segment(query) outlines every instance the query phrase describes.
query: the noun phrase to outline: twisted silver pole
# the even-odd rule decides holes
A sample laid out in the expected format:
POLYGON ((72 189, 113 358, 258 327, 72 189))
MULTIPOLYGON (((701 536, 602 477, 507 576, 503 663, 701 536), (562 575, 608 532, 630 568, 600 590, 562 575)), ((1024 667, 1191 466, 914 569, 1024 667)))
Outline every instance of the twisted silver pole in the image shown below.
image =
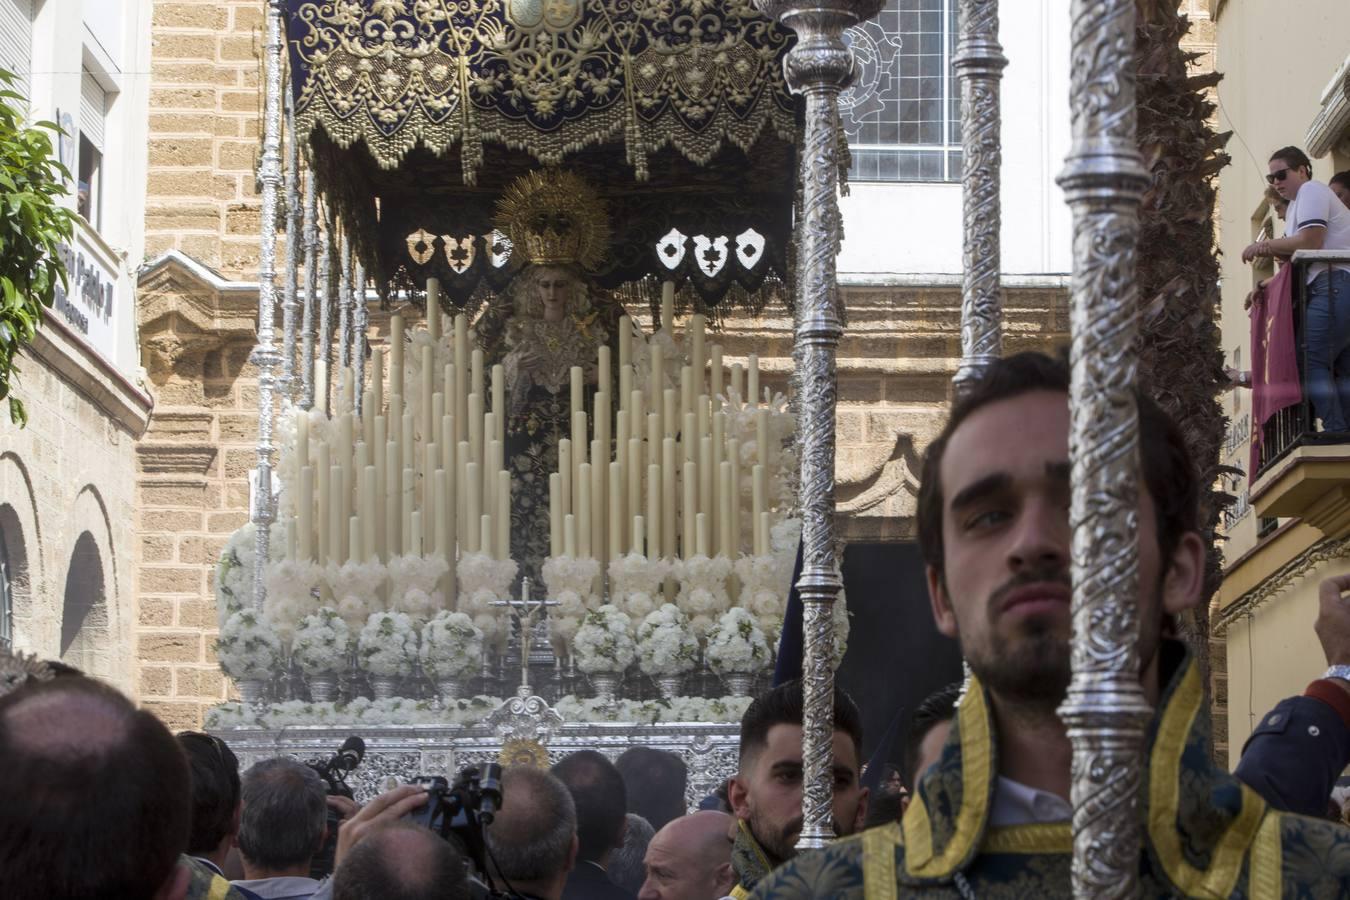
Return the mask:
POLYGON ((962 357, 953 383, 957 394, 963 393, 1002 352, 1001 328, 1002 324, 1000 238, 1001 216, 1000 186, 1001 152, 1000 80, 1007 61, 998 40, 998 0, 961 0, 959 8, 959 37, 952 62, 960 81, 962 101, 961 105, 963 214, 963 278, 961 331, 962 357))
POLYGON ((1139 201, 1148 181, 1137 146, 1134 52, 1135 10, 1133 0, 1072 0, 1071 103, 1073 145, 1060 181, 1074 215, 1071 304, 1072 364, 1070 453, 1073 603, 1072 678, 1060 711, 1073 746, 1072 787, 1074 845, 1073 890, 1077 898, 1137 897, 1142 822, 1138 805, 1145 762, 1145 729, 1151 713, 1139 677, 1138 635, 1137 470, 1138 414, 1134 393, 1137 371, 1137 288, 1134 280, 1139 201))
POLYGON ((281 382, 283 390, 290 399, 295 400, 297 384, 297 321, 299 310, 297 291, 297 273, 299 253, 303 239, 301 223, 301 206, 298 187, 299 155, 294 133, 293 113, 288 92, 283 95, 284 127, 287 136, 284 141, 285 163, 283 174, 284 184, 286 231, 283 280, 283 368, 281 382))
POLYGON ((877 13, 882 0, 810 0, 800 3, 783 0, 756 0, 761 11, 796 32, 798 40, 785 59, 784 70, 789 89, 805 96, 806 108, 802 169, 803 185, 802 218, 798 232, 796 346, 799 390, 797 432, 801 455, 800 507, 803 524, 803 570, 798 586, 804 606, 803 825, 797 849, 823 848, 833 837, 832 816, 833 655, 834 635, 832 608, 841 587, 834 547, 835 412, 837 393, 834 358, 843 331, 838 317, 836 263, 840 234, 838 203, 838 96, 854 77, 853 57, 842 37, 844 31, 877 13))
POLYGON ((332 270, 332 249, 331 234, 326 230, 322 233, 318 267, 318 346, 317 355, 323 364, 325 390, 322 397, 317 398, 323 411, 328 414, 331 410, 329 395, 332 384, 332 320, 331 312, 337 291, 335 274, 332 270))
POLYGON ((313 171, 305 171, 303 182, 303 220, 302 231, 304 244, 303 299, 301 333, 301 364, 302 368, 301 405, 306 410, 313 408, 315 400, 315 306, 317 290, 316 279, 318 259, 317 199, 313 171))
POLYGON ((259 421, 257 451, 257 485, 251 517, 255 527, 255 563, 253 575, 253 597, 255 606, 260 609, 265 599, 265 567, 269 556, 270 528, 275 516, 272 492, 272 436, 274 413, 275 370, 281 360, 274 341, 276 292, 275 275, 276 216, 277 194, 282 181, 281 162, 282 20, 279 0, 265 0, 266 36, 264 49, 265 89, 263 150, 260 163, 261 201, 261 219, 257 342, 250 358, 259 373, 259 421))
POLYGON ((351 339, 352 345, 351 352, 355 387, 353 396, 349 398, 355 418, 359 420, 362 414, 361 401, 362 388, 364 384, 366 363, 366 351, 369 323, 369 310, 366 295, 366 277, 364 264, 359 261, 355 264, 355 274, 352 293, 355 306, 352 317, 351 339))
POLYGON ((352 255, 350 242, 344 230, 340 238, 339 253, 339 300, 338 371, 330 374, 330 380, 335 385, 339 383, 340 372, 349 365, 350 359, 352 320, 352 255))

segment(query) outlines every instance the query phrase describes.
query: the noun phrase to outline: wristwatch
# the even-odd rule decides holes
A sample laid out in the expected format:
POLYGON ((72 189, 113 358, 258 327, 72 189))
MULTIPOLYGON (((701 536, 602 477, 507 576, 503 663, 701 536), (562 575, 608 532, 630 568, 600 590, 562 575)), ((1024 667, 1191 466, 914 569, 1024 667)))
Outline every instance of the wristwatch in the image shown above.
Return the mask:
POLYGON ((1338 679, 1346 681, 1350 681, 1350 665, 1341 664, 1339 665, 1333 665, 1328 668, 1322 677, 1324 679, 1338 679))

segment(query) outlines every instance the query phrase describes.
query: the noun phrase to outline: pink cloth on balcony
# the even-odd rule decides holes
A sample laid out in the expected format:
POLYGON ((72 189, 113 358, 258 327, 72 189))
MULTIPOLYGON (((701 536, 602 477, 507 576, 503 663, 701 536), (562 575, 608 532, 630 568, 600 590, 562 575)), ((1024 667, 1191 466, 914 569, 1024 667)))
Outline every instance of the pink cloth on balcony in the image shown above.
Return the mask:
POLYGON ((1262 292, 1258 292, 1249 311, 1251 322, 1252 393, 1253 420, 1250 463, 1248 473, 1250 482, 1255 478, 1264 436, 1263 426, 1275 413, 1302 400, 1302 387, 1299 379, 1293 309, 1293 265, 1284 265, 1262 292))

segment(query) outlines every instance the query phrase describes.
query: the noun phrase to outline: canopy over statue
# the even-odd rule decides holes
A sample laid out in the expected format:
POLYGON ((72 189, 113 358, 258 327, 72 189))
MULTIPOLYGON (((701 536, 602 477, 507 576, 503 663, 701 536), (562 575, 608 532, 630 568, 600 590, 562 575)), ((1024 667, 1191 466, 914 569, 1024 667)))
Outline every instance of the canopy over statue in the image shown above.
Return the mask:
POLYGON ((510 247, 492 232, 494 207, 505 186, 538 166, 564 164, 599 187, 615 224, 609 255, 592 270, 597 285, 610 288, 650 276, 687 279, 710 306, 729 292, 758 308, 765 278, 785 278, 800 116, 780 74, 792 37, 743 0, 624 3, 608 0, 479 0, 453 4, 420 0, 369 0, 365 4, 285 0, 295 135, 309 144, 319 189, 331 198, 377 285, 414 285, 437 276, 450 300, 462 306, 481 283, 499 291, 509 279, 510 247))

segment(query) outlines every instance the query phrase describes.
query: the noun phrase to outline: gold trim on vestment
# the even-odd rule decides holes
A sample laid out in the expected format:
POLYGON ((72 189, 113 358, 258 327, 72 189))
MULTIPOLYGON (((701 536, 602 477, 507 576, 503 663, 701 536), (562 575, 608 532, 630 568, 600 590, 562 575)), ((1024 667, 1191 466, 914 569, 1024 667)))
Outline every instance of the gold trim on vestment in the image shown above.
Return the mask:
POLYGON ((903 836, 898 823, 893 822, 883 826, 870 829, 861 834, 863 858, 864 896, 866 900, 897 900, 897 885, 895 865, 895 848, 903 843, 903 836))
POLYGON ((984 825, 989 800, 992 760, 992 737, 990 732, 986 699, 978 679, 972 675, 957 716, 961 757, 961 803, 952 835, 938 856, 934 856, 932 827, 922 791, 917 791, 903 819, 903 827, 906 850, 905 866, 909 875, 925 878, 940 878, 951 874, 965 861, 984 825))
POLYGON ((1213 847, 1209 869, 1198 869, 1183 857, 1178 822, 1181 759, 1196 716, 1204 699, 1198 666, 1188 665, 1180 682, 1164 709, 1149 761, 1148 826, 1149 838, 1170 880, 1188 896, 1221 900, 1231 895, 1242 869, 1245 852, 1255 836, 1265 810, 1264 801, 1247 786, 1241 785, 1241 809, 1213 847))
POLYGON ((1282 877, 1283 871, 1283 853, 1281 840, 1282 814, 1272 810, 1266 814, 1257 833, 1250 856, 1249 877, 1249 896, 1255 900, 1279 900, 1283 895, 1282 877))
POLYGON ((1070 854, 1073 849, 1072 829, 1069 822, 1059 823, 1036 824, 1000 827, 989 827, 980 845, 980 853, 1053 854, 1070 854))

